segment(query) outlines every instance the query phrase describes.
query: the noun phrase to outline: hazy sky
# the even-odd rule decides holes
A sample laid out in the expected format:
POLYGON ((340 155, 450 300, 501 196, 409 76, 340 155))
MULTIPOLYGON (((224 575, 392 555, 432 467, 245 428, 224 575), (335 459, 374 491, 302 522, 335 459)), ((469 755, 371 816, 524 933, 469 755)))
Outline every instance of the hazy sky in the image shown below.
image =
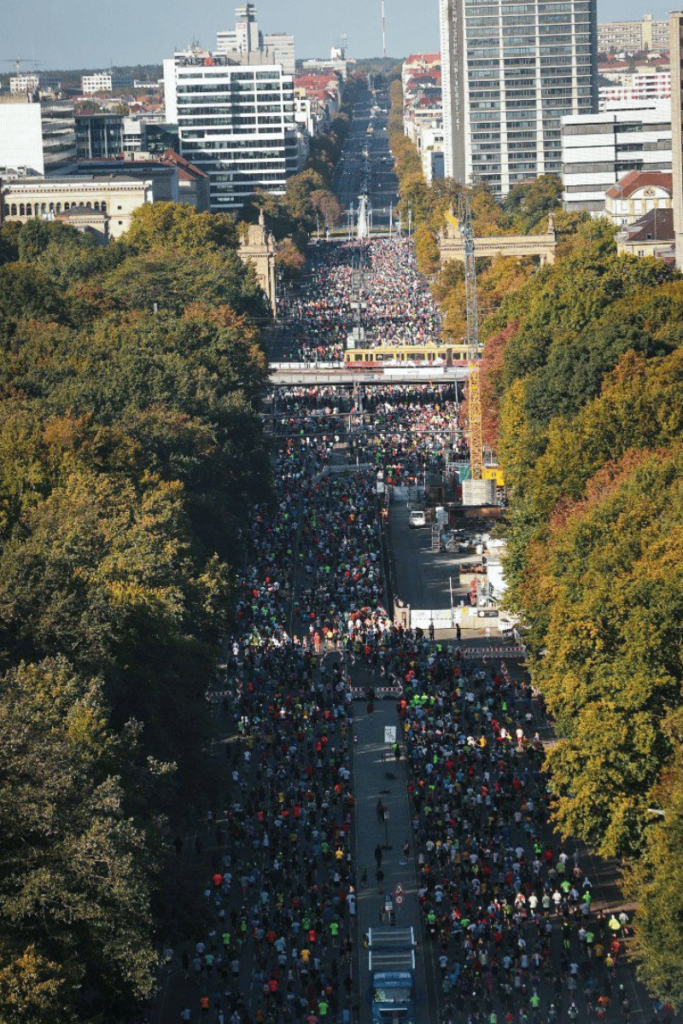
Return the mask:
MULTIPOLYGON (((8 58, 33 58, 45 68, 106 68, 113 64, 157 63, 194 39, 206 47, 214 46, 216 30, 233 27, 235 3, 215 0, 20 0, 0 0, 0 47, 1 71, 12 70, 8 58)), ((286 31, 295 34, 297 57, 328 56, 330 45, 339 44, 343 32, 348 36, 348 55, 362 57, 381 55, 381 0, 257 0, 259 24, 264 31, 286 31)), ((385 0, 387 55, 399 58, 409 53, 438 50, 438 0, 385 0)), ((637 19, 650 10, 656 18, 664 18, 673 4, 652 0, 608 0, 599 0, 598 20, 637 19)))

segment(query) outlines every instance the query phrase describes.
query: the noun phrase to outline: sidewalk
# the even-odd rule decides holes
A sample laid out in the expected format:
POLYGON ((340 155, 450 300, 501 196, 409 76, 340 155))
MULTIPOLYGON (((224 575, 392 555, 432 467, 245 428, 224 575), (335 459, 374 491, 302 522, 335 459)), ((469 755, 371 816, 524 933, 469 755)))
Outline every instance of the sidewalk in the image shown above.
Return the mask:
POLYGON ((385 744, 385 727, 396 727, 397 738, 401 739, 401 725, 393 700, 375 701, 373 714, 367 715, 365 702, 354 701, 354 736, 353 765, 356 805, 356 855, 358 886, 359 997, 361 1012, 361 1024, 370 1024, 371 1018, 367 951, 363 949, 363 937, 370 928, 380 925, 380 910, 384 907, 385 896, 379 893, 375 876, 376 866, 374 851, 378 843, 383 847, 382 869, 384 873, 383 887, 385 895, 391 893, 400 882, 404 892, 404 902, 398 906, 395 902, 397 927, 414 927, 417 944, 417 991, 418 995, 416 1024, 433 1024, 437 1016, 428 1002, 434 986, 432 957, 425 958, 424 933, 418 899, 412 832, 407 793, 405 764, 403 760, 396 762, 389 744, 385 744), (379 797, 388 811, 388 821, 383 825, 378 822, 376 810, 379 797), (411 849, 408 862, 403 860, 403 844, 408 839, 411 849), (366 870, 367 882, 362 881, 366 870))

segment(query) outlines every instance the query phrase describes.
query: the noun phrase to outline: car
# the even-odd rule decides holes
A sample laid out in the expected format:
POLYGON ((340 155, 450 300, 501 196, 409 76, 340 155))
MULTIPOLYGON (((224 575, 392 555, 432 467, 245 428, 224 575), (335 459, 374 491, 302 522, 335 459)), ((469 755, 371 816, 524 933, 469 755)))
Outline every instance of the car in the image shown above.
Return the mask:
POLYGON ((409 527, 412 529, 426 526, 426 516, 424 511, 415 510, 410 512, 409 519, 409 527))

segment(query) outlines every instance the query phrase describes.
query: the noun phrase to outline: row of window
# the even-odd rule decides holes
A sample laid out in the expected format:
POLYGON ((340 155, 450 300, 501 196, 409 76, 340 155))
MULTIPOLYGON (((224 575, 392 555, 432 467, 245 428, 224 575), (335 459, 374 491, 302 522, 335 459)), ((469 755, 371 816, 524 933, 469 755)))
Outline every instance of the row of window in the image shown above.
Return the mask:
MULTIPOLYGON (((281 177, 284 172, 284 160, 268 161, 260 161, 256 160, 247 163, 243 162, 236 162, 230 165, 232 170, 237 171, 245 171, 253 173, 270 170, 279 171, 281 177)), ((212 180, 219 182, 232 180, 232 175, 228 174, 216 174, 212 176, 212 180)))
MULTIPOLYGON (((189 83, 183 84, 178 83, 175 91, 179 94, 195 94, 222 93, 227 94, 231 92, 230 83, 223 81, 210 84, 189 83)), ((243 89, 238 91, 246 92, 247 91, 258 96, 266 93, 268 99, 273 92, 279 92, 292 94, 293 90, 291 86, 289 88, 285 85, 273 84, 261 84, 256 91, 243 89)))
POLYGON ((100 202, 96 201, 92 203, 89 201, 85 203, 75 203, 65 202, 62 207, 62 202, 22 203, 4 204, 4 216, 26 216, 30 217, 50 213, 60 213, 74 207, 82 206, 102 212, 106 212, 106 202, 100 202))

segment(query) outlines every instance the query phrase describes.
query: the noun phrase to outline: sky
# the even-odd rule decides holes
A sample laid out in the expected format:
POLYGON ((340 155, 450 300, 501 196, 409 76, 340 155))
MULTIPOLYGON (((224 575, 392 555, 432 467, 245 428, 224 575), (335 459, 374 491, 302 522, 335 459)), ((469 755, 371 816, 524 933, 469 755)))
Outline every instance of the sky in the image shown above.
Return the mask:
MULTIPOLYGON (((81 68, 103 69, 111 66, 156 63, 196 39, 203 47, 214 47, 216 30, 233 27, 235 2, 212 0, 20 0, 0 0, 0 71, 12 71, 12 60, 21 57, 41 62, 37 70, 81 68)), ((381 0, 256 0, 260 27, 265 32, 287 31, 294 34, 297 57, 328 56, 331 45, 339 45, 343 32, 348 36, 347 55, 359 57, 374 57, 382 55, 381 0)), ((410 53, 439 50, 438 0, 385 0, 387 55, 400 58, 410 53)), ((656 19, 665 18, 673 4, 655 0, 629 0, 598 0, 598 21, 638 19, 650 11, 656 19)))

